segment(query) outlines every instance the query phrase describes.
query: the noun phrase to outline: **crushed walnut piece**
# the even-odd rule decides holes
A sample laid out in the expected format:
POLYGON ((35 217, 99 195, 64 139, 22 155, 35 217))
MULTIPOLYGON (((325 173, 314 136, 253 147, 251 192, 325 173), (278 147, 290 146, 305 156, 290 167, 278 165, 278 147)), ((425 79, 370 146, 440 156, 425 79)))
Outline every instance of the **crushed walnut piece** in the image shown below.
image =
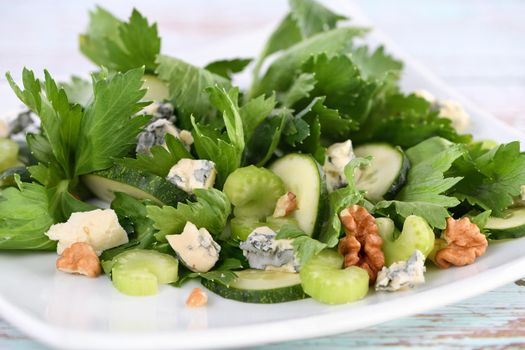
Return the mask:
POLYGON ((199 288, 193 288, 186 302, 186 305, 190 307, 201 307, 206 305, 208 301, 208 297, 206 293, 204 292, 199 288))
POLYGON ((61 256, 57 259, 56 264, 57 269, 64 272, 86 275, 90 277, 96 277, 101 274, 101 270, 100 261, 94 249, 88 244, 84 242, 77 242, 64 250, 61 256))
POLYGON ((443 233, 443 237, 447 243, 445 247, 437 251, 434 259, 437 266, 444 269, 452 265, 461 266, 472 264, 476 258, 484 254, 488 245, 487 239, 480 231, 479 227, 470 221, 467 217, 457 220, 450 217, 447 220, 447 226, 443 233))
POLYGON ((296 196, 293 192, 288 192, 280 197, 277 202, 273 215, 276 218, 280 217, 284 217, 288 215, 297 209, 297 203, 296 196))
POLYGON ((385 265, 385 259, 381 247, 383 243, 383 239, 379 234, 375 219, 365 208, 357 205, 351 207, 343 210, 340 214, 340 219, 346 233, 346 237, 342 238, 339 243, 338 250, 344 257, 344 267, 357 266, 363 268, 368 272, 371 284, 375 282, 378 272, 385 265))

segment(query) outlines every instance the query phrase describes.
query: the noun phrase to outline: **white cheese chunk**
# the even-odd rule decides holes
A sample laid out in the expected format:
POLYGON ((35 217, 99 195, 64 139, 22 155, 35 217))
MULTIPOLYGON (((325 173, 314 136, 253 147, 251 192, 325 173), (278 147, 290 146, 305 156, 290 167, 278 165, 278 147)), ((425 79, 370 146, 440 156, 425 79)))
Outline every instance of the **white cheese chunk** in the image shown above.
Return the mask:
POLYGON ((387 291, 391 292, 405 289, 412 288, 419 284, 423 284, 425 280, 424 274, 426 270, 424 263, 425 263, 425 256, 417 249, 408 260, 394 263, 389 267, 384 267, 378 274, 375 287, 376 291, 387 291))
POLYGON ((136 153, 149 153, 151 148, 154 146, 159 145, 166 147, 166 135, 170 134, 174 136, 175 138, 179 138, 179 131, 173 124, 173 123, 165 119, 159 119, 152 122, 145 127, 143 132, 139 133, 136 149, 136 153))
POLYGON ((295 256, 292 244, 293 239, 275 239, 276 234, 273 230, 266 226, 262 226, 253 230, 246 240, 239 245, 242 250, 244 255, 247 259, 251 268, 263 270, 273 270, 287 272, 297 272, 299 269, 299 264, 295 256))
POLYGON ((173 249, 177 254, 182 263, 195 272, 208 272, 215 264, 219 258, 219 253, 221 249, 220 245, 215 242, 209 233, 205 228, 198 229, 193 223, 187 222, 181 234, 167 235, 166 238, 173 249))
POLYGON ((11 140, 18 142, 26 143, 26 136, 28 133, 37 134, 41 132, 40 124, 40 120, 35 114, 30 111, 26 111, 20 113, 12 120, 8 124, 8 135, 11 140))
POLYGON ((470 124, 470 117, 459 103, 455 101, 449 100, 436 100, 436 98, 426 90, 419 90, 415 92, 416 96, 423 98, 432 104, 432 110, 439 112, 439 117, 450 119, 452 122, 452 126, 459 132, 463 132, 467 129, 470 124))
POLYGON ((438 101, 437 105, 439 109, 439 116, 443 118, 449 118, 452 122, 452 126, 459 132, 464 132, 468 127, 470 123, 470 117, 459 103, 455 101, 449 100, 438 101))
POLYGON ((351 140, 344 141, 346 142, 332 144, 326 151, 325 161, 323 167, 326 177, 328 191, 331 192, 348 184, 344 172, 344 168, 351 160, 355 158, 351 140))
POLYGON ((57 249, 57 253, 61 255, 65 249, 77 242, 85 242, 92 246, 98 256, 105 250, 119 246, 129 241, 126 231, 120 226, 116 213, 111 209, 97 209, 86 212, 77 212, 72 214, 67 222, 58 224, 52 225, 46 234, 51 240, 58 241, 57 249))
POLYGON ((217 173, 215 167, 215 163, 208 160, 196 160, 184 158, 177 162, 170 170, 166 179, 173 183, 186 192, 191 192, 195 189, 199 188, 204 189, 213 187, 217 173))

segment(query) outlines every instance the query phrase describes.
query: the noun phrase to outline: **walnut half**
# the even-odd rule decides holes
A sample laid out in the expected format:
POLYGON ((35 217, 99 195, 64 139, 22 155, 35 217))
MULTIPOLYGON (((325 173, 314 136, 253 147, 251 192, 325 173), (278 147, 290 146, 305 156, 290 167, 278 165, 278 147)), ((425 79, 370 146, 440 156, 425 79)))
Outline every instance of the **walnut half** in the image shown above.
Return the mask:
POLYGON ((461 266, 472 264, 476 258, 484 254, 488 245, 486 237, 481 233, 477 225, 473 224, 468 217, 457 220, 450 217, 447 220, 447 226, 443 233, 443 237, 446 242, 446 246, 437 251, 434 259, 437 266, 444 269, 452 265, 461 266))
POLYGON ((293 192, 288 192, 280 197, 277 202, 273 215, 276 218, 288 216, 291 213, 297 209, 297 203, 296 196, 293 192))
POLYGON ((340 219, 345 231, 346 237, 342 238, 339 243, 338 250, 344 257, 344 267, 355 266, 363 268, 368 272, 371 285, 375 282, 378 273, 385 264, 385 260, 384 255, 381 249, 383 243, 383 239, 379 234, 375 219, 365 208, 357 205, 351 207, 343 210, 340 214, 340 219))
POLYGON ((57 269, 64 272, 80 274, 92 277, 97 277, 101 272, 100 260, 91 245, 84 242, 77 242, 64 250, 61 256, 57 259, 56 264, 57 269))

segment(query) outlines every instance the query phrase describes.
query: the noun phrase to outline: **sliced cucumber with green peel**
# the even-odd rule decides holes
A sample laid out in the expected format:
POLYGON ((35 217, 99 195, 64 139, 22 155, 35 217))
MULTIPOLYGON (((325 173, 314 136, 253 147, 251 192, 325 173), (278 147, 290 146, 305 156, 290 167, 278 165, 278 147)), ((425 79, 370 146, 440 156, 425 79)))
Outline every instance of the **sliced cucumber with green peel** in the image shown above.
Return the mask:
POLYGON ((18 158, 19 146, 16 142, 9 139, 4 138, 0 138, 0 171, 3 171, 14 166, 18 164, 18 158))
POLYGON ((125 295, 142 296, 153 295, 157 293, 159 284, 166 284, 176 282, 178 278, 178 260, 173 256, 150 250, 134 249, 122 253, 113 258, 110 264, 105 264, 104 269, 106 270, 111 269, 112 282, 116 289, 125 295))
POLYGON ((325 210, 327 202, 327 192, 324 180, 324 175, 321 167, 312 156, 305 154, 288 154, 274 162, 269 168, 283 180, 287 190, 295 194, 297 203, 297 209, 289 216, 296 219, 300 228, 307 234, 311 236, 319 232, 321 226, 325 218, 325 210))
POLYGON ((175 206, 179 202, 184 201, 188 198, 188 194, 169 181, 156 175, 140 170, 118 164, 111 168, 82 176, 82 180, 87 187, 99 198, 105 201, 111 202, 114 198, 114 192, 122 192, 139 199, 148 199, 160 204, 175 206))
POLYGON ((368 292, 369 286, 369 276, 367 271, 359 267, 353 266, 343 269, 343 258, 337 251, 326 249, 319 254, 309 259, 307 263, 303 266, 300 272, 301 283, 306 294, 310 295, 314 299, 327 304, 342 304, 356 301, 365 297, 368 292))
POLYGON ((525 208, 512 208, 505 211, 503 217, 490 217, 486 223, 485 227, 490 233, 489 239, 504 239, 524 237, 525 235, 525 208))
POLYGON ((245 217, 259 219, 261 220, 273 213, 278 198, 285 193, 285 186, 282 180, 277 176, 267 169, 257 167, 252 165, 247 167, 239 168, 230 174, 226 180, 224 185, 223 190, 234 206, 234 213, 235 217, 245 217))
POLYGON ((409 162, 403 151, 398 147, 383 143, 376 143, 362 145, 354 149, 355 155, 359 157, 373 157, 370 165, 361 170, 356 183, 356 187, 360 190, 365 191, 365 197, 372 202, 376 202, 393 197, 405 183, 409 166, 409 162))
POLYGON ((227 287, 219 283, 203 279, 202 284, 211 291, 225 298, 243 302, 268 304, 271 303, 278 303, 302 299, 307 297, 302 288, 299 274, 286 272, 248 269, 249 270, 236 271, 237 277, 236 281, 227 287))

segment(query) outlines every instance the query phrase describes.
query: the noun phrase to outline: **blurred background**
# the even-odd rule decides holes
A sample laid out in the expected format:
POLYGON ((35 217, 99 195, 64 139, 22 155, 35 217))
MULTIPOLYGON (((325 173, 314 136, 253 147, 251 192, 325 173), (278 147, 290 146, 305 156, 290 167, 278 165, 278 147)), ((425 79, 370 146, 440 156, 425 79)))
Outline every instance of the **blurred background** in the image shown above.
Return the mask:
MULTIPOLYGON (((140 0, 68 1, 32 0, 16 1, 0 0, 0 93, 5 107, 16 108, 16 100, 5 86, 4 72, 9 70, 18 78, 24 65, 38 71, 47 68, 55 76, 63 78, 91 70, 95 67, 78 52, 78 34, 84 30, 88 21, 88 11, 101 4, 119 17, 128 18, 132 7, 136 7, 152 21, 157 21, 162 39, 162 52, 168 54, 205 64, 209 57, 231 56, 229 49, 221 50, 220 41, 235 42, 235 37, 253 34, 261 42, 248 48, 239 47, 237 51, 251 55, 255 55, 265 36, 283 15, 287 7, 286 0, 245 0, 232 2, 227 0, 160 0, 152 1, 140 0)), ((354 17, 359 23, 368 17, 375 29, 382 31, 403 49, 427 66, 438 76, 497 117, 525 130, 525 22, 522 17, 525 12, 525 0, 428 0, 424 1, 410 0, 334 0, 330 2, 348 1, 356 8, 354 17)))

